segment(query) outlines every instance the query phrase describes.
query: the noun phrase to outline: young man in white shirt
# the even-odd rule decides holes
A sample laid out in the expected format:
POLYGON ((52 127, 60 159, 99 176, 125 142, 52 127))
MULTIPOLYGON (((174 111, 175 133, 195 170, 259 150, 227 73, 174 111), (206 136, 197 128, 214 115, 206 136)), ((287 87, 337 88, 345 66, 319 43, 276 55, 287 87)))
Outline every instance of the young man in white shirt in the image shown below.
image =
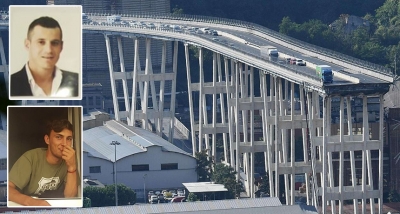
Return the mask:
POLYGON ((63 48, 62 30, 58 22, 53 18, 44 16, 33 21, 28 28, 27 38, 25 40, 25 47, 29 54, 29 58, 27 63, 21 70, 16 73, 11 75, 11 87, 10 92, 11 96, 30 96, 46 98, 47 97, 74 97, 78 96, 78 74, 76 73, 61 70, 56 66, 63 48))

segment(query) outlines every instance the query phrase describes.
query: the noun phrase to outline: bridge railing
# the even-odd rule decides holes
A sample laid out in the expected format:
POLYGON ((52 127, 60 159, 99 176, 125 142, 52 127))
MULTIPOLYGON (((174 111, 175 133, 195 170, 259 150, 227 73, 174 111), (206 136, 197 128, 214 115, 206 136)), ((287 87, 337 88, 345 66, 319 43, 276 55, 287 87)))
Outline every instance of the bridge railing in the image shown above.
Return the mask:
MULTIPOLYGON (((117 11, 112 13, 105 11, 90 11, 85 11, 86 15, 104 16, 113 15, 111 14, 120 15, 121 17, 144 18, 171 19, 174 20, 190 21, 211 23, 229 25, 237 27, 241 27, 249 29, 258 31, 270 36, 278 39, 287 43, 301 48, 324 56, 342 61, 362 68, 369 69, 378 73, 385 75, 392 76, 393 74, 392 70, 383 66, 343 54, 338 52, 314 45, 310 44, 274 31, 263 26, 245 21, 223 18, 217 17, 213 17, 197 15, 180 14, 162 13, 152 13, 148 12, 129 14, 124 14, 117 11)), ((8 15, 8 8, 0 8, 0 15, 8 15)), ((8 22, 8 20, 1 20, 0 22, 8 22)))
MULTIPOLYGON (((173 29, 168 29, 156 27, 154 28, 147 28, 143 26, 137 25, 138 26, 123 25, 107 23, 99 24, 101 23, 97 24, 85 24, 83 25, 89 26, 93 26, 93 28, 98 28, 92 30, 96 30, 102 31, 106 30, 113 31, 113 29, 104 29, 105 26, 116 27, 120 27, 120 29, 127 29, 127 33, 129 33, 129 28, 133 28, 149 30, 167 32, 171 32, 184 35, 180 38, 183 40, 187 39, 187 36, 190 36, 191 34, 187 32, 181 30, 177 31, 173 29)), ((291 72, 305 76, 311 79, 318 80, 319 82, 319 79, 317 75, 313 75, 301 72, 296 69, 297 67, 293 68, 284 66, 281 64, 277 62, 269 60, 269 62, 281 68, 281 69, 293 71, 291 72)), ((232 47, 226 45, 225 47, 231 49, 236 53, 240 52, 242 54, 265 61, 269 59, 267 59, 262 57, 258 54, 254 54, 243 51, 243 50, 232 47)), ((220 42, 210 40, 210 41, 207 42, 220 44, 220 42)), ((215 52, 219 52, 216 48, 214 51, 211 47, 209 48, 215 52)), ((166 36, 166 33, 161 35, 166 36)), ((232 56, 230 57, 234 58, 236 57, 232 56)), ((88 14, 89 16, 89 13, 85 13, 88 14)))
MULTIPOLYGON (((143 18, 152 18, 163 19, 176 20, 187 21, 204 22, 208 23, 230 25, 230 26, 241 27, 253 30, 258 31, 272 37, 276 38, 289 44, 321 55, 326 57, 335 59, 363 68, 368 69, 381 74, 385 75, 392 76, 392 70, 383 66, 343 54, 338 52, 314 45, 296 39, 277 32, 260 25, 244 21, 224 18, 204 16, 198 15, 178 14, 162 13, 153 13, 145 12, 147 13, 124 14, 117 12, 112 14, 118 15, 122 17, 143 18)), ((88 11, 85 13, 98 16, 104 16, 111 15, 110 13, 96 12, 88 11)))

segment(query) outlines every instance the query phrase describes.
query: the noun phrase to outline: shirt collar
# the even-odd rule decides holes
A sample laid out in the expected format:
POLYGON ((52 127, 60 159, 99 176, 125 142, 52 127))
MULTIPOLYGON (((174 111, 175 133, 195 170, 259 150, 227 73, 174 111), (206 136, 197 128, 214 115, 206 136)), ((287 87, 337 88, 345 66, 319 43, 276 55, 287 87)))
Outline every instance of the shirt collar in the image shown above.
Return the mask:
MULTIPOLYGON (((30 85, 33 96, 42 96, 46 97, 46 95, 44 92, 36 83, 29 68, 28 63, 26 63, 25 67, 28 79, 29 85, 30 85)), ((48 96, 55 96, 61 84, 62 78, 62 74, 61 70, 57 67, 55 67, 55 74, 53 78, 52 85, 51 94, 48 96)))

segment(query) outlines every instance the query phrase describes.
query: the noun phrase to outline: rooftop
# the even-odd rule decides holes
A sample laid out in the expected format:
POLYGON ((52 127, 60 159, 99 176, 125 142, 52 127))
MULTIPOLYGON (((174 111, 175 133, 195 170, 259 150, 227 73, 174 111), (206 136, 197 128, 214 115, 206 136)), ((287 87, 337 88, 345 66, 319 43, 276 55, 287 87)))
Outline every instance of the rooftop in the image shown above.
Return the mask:
POLYGON ((105 122, 103 126, 93 128, 84 131, 83 138, 84 143, 83 145, 84 151, 89 152, 91 156, 92 156, 108 160, 114 160, 115 150, 116 148, 117 160, 124 158, 131 155, 146 152, 148 148, 154 146, 161 147, 162 151, 181 153, 190 156, 192 155, 182 150, 155 134, 146 130, 140 128, 129 126, 121 122, 113 120, 105 122), (116 140, 121 144, 115 147, 109 144, 116 140))
POLYGON ((228 191, 224 186, 223 184, 216 184, 212 182, 194 182, 192 183, 182 183, 189 192, 197 193, 206 192, 217 192, 228 191))

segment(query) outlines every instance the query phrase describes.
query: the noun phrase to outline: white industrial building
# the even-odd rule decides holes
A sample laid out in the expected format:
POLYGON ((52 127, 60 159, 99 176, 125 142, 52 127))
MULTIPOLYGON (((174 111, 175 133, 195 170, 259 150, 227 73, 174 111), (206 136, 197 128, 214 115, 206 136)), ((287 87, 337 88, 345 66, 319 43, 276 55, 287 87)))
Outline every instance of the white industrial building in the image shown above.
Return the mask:
POLYGON ((119 121, 111 120, 106 122, 101 126, 85 130, 83 134, 84 148, 83 161, 83 174, 84 178, 95 179, 106 185, 114 183, 113 170, 114 161, 116 155, 117 183, 121 183, 133 189, 137 192, 139 198, 143 193, 143 189, 150 190, 178 188, 183 188, 182 183, 197 181, 197 174, 195 170, 196 164, 196 159, 187 153, 160 137, 150 132, 140 128, 129 126, 119 121), (120 145, 110 145, 116 143, 120 145))

